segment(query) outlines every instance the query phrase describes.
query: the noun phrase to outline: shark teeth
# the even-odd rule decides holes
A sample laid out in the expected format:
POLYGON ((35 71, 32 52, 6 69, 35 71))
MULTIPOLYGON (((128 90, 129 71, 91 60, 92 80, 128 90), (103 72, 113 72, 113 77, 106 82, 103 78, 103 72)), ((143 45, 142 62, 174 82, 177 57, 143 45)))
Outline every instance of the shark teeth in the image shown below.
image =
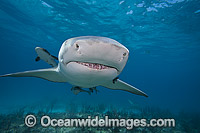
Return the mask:
POLYGON ((108 69, 109 67, 101 64, 93 63, 77 62, 75 63, 77 63, 88 67, 94 69, 100 70, 104 69, 108 69))

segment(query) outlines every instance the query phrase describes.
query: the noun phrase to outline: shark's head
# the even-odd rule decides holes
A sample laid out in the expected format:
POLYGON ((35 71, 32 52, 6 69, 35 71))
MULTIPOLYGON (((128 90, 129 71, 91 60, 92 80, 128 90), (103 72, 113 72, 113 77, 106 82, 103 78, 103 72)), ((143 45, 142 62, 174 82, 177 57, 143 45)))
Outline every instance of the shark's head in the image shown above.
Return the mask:
POLYGON ((82 87, 87 87, 92 86, 87 83, 87 85, 83 85, 82 83, 86 81, 96 84, 100 85, 102 81, 103 82, 113 79, 119 75, 125 66, 128 59, 129 53, 128 49, 124 46, 118 42, 112 39, 104 37, 84 36, 82 37, 72 38, 65 41, 62 45, 59 54, 59 66, 63 74, 67 76, 71 82, 71 84, 78 85, 82 87))

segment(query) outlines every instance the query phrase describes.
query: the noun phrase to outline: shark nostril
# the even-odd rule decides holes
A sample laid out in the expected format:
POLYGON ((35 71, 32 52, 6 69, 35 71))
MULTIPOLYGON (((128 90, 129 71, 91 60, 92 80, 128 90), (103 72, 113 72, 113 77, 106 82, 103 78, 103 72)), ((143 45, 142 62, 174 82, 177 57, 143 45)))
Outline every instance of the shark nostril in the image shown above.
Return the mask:
POLYGON ((119 60, 120 63, 126 56, 128 54, 125 52, 124 51, 123 55, 119 60))
POLYGON ((78 43, 75 43, 75 50, 80 54, 81 54, 80 47, 78 43))
POLYGON ((78 51, 79 48, 79 45, 76 43, 75 45, 78 51))

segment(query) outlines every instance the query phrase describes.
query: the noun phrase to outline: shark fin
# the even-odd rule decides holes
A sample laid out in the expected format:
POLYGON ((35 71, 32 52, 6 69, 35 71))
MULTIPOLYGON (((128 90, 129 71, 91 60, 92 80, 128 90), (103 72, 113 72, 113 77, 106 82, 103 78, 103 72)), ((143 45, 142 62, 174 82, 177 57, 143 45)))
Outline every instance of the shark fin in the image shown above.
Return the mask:
POLYGON ((39 61, 40 59, 39 55, 38 57, 36 57, 35 61, 39 61))
POLYGON ((110 89, 119 90, 127 91, 134 94, 141 95, 147 97, 148 97, 147 94, 146 94, 140 90, 122 81, 118 79, 116 79, 115 82, 111 81, 112 82, 108 82, 102 85, 103 86, 110 89))
POLYGON ((79 92, 80 94, 80 90, 72 90, 72 91, 76 96, 79 92))
POLYGON ((50 68, 48 69, 43 69, 28 71, 21 72, 8 74, 4 75, 0 75, 0 77, 36 77, 48 80, 54 82, 68 82, 63 77, 57 70, 57 68, 50 68))

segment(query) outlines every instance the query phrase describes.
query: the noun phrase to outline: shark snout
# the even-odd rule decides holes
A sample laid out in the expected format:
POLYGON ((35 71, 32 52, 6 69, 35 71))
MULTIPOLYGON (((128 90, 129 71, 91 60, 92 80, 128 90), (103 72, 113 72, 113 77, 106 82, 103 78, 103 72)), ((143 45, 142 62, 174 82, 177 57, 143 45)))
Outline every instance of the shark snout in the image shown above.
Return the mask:
POLYGON ((72 46, 74 58, 73 60, 83 62, 96 63, 105 65, 110 66, 115 68, 119 71, 122 71, 127 61, 129 53, 128 50, 123 47, 117 46, 116 44, 112 43, 95 40, 77 40, 72 46))

